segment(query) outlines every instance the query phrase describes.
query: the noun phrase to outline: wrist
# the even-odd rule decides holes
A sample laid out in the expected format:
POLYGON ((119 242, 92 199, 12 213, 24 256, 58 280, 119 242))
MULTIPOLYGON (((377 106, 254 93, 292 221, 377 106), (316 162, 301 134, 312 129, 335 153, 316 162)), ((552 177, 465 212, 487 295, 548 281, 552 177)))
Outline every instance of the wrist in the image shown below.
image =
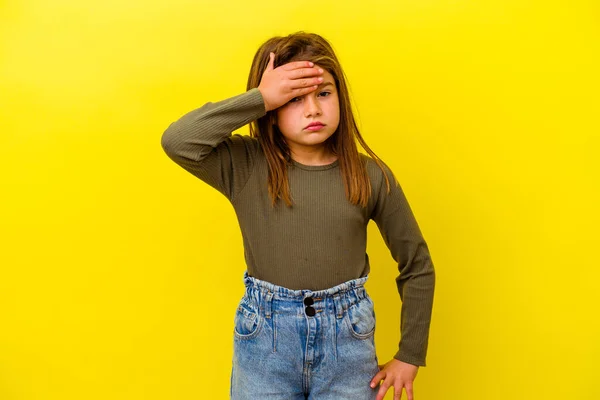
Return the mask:
POLYGON ((263 92, 260 87, 257 88, 261 94, 265 108, 266 113, 267 112, 272 110, 272 109, 266 100, 263 92))

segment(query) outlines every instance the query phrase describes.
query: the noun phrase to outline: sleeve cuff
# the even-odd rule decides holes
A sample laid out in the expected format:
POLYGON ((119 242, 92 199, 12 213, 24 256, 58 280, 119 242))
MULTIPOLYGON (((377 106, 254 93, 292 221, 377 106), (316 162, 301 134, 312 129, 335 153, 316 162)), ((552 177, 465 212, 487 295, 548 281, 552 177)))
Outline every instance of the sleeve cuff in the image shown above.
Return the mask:
POLYGON ((421 366, 425 367, 426 363, 424 359, 421 359, 408 356, 404 354, 403 355, 401 350, 399 350, 394 356, 393 358, 397 359, 397 360, 417 366, 421 366))

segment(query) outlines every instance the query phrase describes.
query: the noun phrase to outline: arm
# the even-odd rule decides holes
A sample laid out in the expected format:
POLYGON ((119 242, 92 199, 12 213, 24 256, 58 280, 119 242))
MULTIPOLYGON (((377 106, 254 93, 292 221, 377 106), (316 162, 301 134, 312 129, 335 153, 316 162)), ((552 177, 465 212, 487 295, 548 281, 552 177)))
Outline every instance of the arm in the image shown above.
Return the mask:
POLYGON ((253 168, 258 148, 258 140, 245 135, 232 135, 233 131, 266 114, 264 101, 261 93, 256 87, 246 92, 218 102, 209 102, 198 108, 189 112, 170 124, 161 137, 161 144, 164 151, 173 161, 192 174, 224 194, 231 202, 238 195, 249 178, 253 168))
POLYGON ((435 280, 435 272, 426 241, 424 239, 408 202, 399 183, 393 175, 390 169, 386 167, 386 172, 390 181, 391 190, 388 195, 385 177, 381 177, 377 201, 371 217, 376 223, 393 258, 398 264, 399 275, 396 279, 397 289, 402 302, 401 317, 401 338, 398 352, 394 355, 395 359, 418 366, 425 366, 431 316, 433 303, 435 280))

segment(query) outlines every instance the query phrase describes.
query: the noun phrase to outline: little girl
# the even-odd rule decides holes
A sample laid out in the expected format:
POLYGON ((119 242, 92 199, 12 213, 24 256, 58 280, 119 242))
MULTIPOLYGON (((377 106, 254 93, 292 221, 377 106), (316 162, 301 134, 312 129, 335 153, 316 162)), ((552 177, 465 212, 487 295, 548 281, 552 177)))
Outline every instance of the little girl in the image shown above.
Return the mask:
POLYGON ((394 386, 395 398, 399 400, 404 389, 409 400, 413 400, 413 385, 419 366, 425 366, 435 281, 435 273, 428 248, 401 187, 389 167, 372 152, 360 134, 353 115, 344 73, 330 44, 320 35, 298 32, 285 37, 275 37, 266 41, 255 54, 245 92, 218 102, 208 102, 171 123, 162 136, 161 145, 171 160, 224 195, 234 207, 242 233, 247 267, 243 277, 245 292, 235 312, 230 397, 237 400, 296 399, 331 400, 382 399, 390 386, 394 386), (397 288, 402 302, 399 349, 389 362, 379 366, 374 343, 375 321, 374 305, 364 286, 370 271, 369 257, 366 253, 367 224, 373 219, 398 266, 397 288), (250 136, 231 133, 250 122, 250 136), (357 140, 371 157, 357 152, 357 140))

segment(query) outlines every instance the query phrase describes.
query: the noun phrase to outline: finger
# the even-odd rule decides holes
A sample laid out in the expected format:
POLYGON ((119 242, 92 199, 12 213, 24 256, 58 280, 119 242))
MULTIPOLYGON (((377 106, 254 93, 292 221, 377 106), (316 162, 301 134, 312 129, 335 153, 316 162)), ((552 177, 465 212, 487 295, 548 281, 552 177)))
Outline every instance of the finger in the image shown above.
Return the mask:
POLYGON ((303 88, 310 87, 317 85, 317 86, 322 83, 322 79, 317 78, 319 77, 316 77, 312 78, 298 79, 289 81, 289 85, 288 87, 293 90, 294 89, 299 89, 303 88))
POLYGON ((370 386, 373 388, 378 385, 381 380, 385 378, 385 374, 386 375, 384 371, 379 371, 372 379, 370 383, 370 386))
POLYGON ((393 399, 396 400, 401 400, 403 387, 402 385, 398 385, 398 389, 397 390, 395 385, 394 388, 394 395, 393 399))
POLYGON ((413 391, 413 385, 411 384, 406 384, 405 388, 407 395, 408 400, 414 400, 413 391))
POLYGON ((286 74, 289 80, 295 80, 303 78, 307 78, 317 76, 321 76, 322 74, 323 73, 319 71, 319 68, 315 67, 311 68, 310 67, 306 68, 302 68, 293 70, 286 74))
POLYGON ((281 66, 281 68, 287 71, 291 71, 300 68, 312 67, 314 65, 312 62, 308 61, 293 61, 295 62, 290 62, 281 66))
POLYGON ((389 379, 385 379, 381 385, 377 395, 377 399, 375 400, 384 400, 382 399, 386 396, 385 395, 392 383, 392 380, 388 378, 389 379))

